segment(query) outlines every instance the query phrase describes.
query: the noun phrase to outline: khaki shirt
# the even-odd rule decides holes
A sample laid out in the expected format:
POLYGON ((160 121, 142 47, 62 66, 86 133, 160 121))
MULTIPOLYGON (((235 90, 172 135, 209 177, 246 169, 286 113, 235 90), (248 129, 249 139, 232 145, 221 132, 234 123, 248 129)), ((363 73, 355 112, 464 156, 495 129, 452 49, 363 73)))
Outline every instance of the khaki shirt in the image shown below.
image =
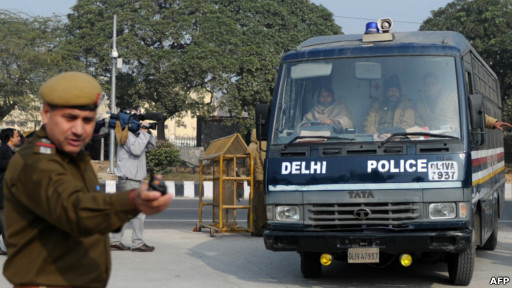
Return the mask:
MULTIPOLYGON (((426 102, 424 98, 420 99, 416 105, 417 124, 420 126, 431 126, 438 127, 444 124, 450 124, 454 127, 458 127, 458 113, 457 111, 458 107, 456 95, 451 94, 442 99, 445 101, 438 101, 434 109, 430 109, 426 102)), ((499 120, 486 114, 485 117, 485 127, 490 129, 494 129, 494 124, 499 120)))
MULTIPOLYGON (((263 181, 264 177, 264 168, 263 166, 266 155, 266 153, 260 149, 260 144, 256 136, 256 129, 253 129, 251 136, 251 142, 248 147, 249 151, 252 156, 254 160, 254 181, 263 181)), ((263 141, 261 144, 262 148, 266 151, 267 142, 263 141)))
POLYGON ((57 150, 46 138, 46 128, 42 127, 12 158, 4 179, 5 211, 7 234, 6 244, 9 255, 4 264, 3 271, 6 278, 14 285, 34 285, 88 287, 106 287, 111 269, 111 263, 108 233, 138 214, 130 205, 129 192, 106 194, 100 191, 99 181, 90 163, 90 159, 83 150, 75 157, 57 150))
POLYGON ((498 123, 498 119, 492 117, 487 115, 485 115, 486 128, 493 129, 494 129, 494 125, 497 121, 498 123))
POLYGON ((459 108, 457 95, 454 93, 448 93, 444 94, 441 94, 437 100, 430 99, 425 96, 418 99, 416 103, 416 122, 419 127, 427 127, 431 130, 440 129, 441 126, 446 125, 454 127, 457 130, 459 130, 459 108))
POLYGON ((372 133, 370 134, 378 133, 380 129, 396 127, 400 127, 405 129, 413 127, 415 124, 415 112, 412 104, 405 95, 402 95, 401 100, 393 112, 391 108, 388 108, 384 102, 380 101, 373 102, 371 107, 366 117, 364 125, 365 133, 372 133))

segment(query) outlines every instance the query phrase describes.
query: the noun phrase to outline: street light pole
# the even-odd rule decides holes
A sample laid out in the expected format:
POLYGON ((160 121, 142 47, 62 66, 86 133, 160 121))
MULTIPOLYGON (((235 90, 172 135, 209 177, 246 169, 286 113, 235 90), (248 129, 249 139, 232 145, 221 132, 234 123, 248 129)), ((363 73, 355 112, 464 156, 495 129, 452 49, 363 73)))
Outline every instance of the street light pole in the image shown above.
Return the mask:
MULTIPOLYGON (((114 15, 113 24, 113 46, 111 55, 112 59, 112 72, 111 103, 111 107, 110 111, 111 115, 115 113, 115 96, 116 74, 116 69, 117 59, 119 55, 116 49, 116 15, 114 15)), ((109 160, 110 164, 108 173, 114 174, 114 160, 115 146, 114 148, 115 140, 115 129, 110 129, 110 139, 109 160)))

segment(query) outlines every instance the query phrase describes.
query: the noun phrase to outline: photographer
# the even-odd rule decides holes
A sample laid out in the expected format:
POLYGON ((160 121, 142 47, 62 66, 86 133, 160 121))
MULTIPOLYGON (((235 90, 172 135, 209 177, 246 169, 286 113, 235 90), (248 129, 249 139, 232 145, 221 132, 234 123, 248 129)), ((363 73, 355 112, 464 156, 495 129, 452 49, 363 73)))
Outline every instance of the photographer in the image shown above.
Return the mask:
MULTIPOLYGON (((127 124, 124 130, 117 129, 116 134, 118 143, 117 152, 117 164, 115 172, 118 177, 119 192, 133 189, 137 187, 141 184, 147 173, 145 152, 155 148, 156 144, 155 137, 150 133, 148 122, 142 122, 138 131, 133 133, 127 124)), ((132 225, 131 252, 152 252, 155 248, 144 243, 143 238, 143 234, 145 214, 140 212, 136 217, 130 220, 132 225)), ((110 243, 111 250, 128 250, 131 249, 122 243, 125 227, 124 225, 119 233, 111 233, 110 243)), ((124 113, 136 117, 136 111, 132 110, 125 110, 124 113)))

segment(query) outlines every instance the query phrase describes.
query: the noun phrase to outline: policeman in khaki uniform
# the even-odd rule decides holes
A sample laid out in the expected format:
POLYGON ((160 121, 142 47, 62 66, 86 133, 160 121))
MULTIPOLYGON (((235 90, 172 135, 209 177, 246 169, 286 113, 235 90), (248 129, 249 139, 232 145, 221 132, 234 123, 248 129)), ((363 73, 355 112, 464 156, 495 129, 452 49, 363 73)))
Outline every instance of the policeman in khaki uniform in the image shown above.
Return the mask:
POLYGON ((266 157, 267 142, 262 140, 261 144, 257 139, 256 129, 253 129, 251 133, 251 142, 248 148, 254 160, 254 186, 252 207, 253 211, 253 231, 251 235, 261 237, 263 234, 267 225, 267 219, 265 202, 264 197, 264 169, 263 165, 266 157))
POLYGON ((148 183, 143 183, 137 189, 113 194, 106 194, 101 191, 98 179, 87 155, 83 148, 92 138, 96 117, 96 110, 101 93, 101 87, 95 79, 86 74, 75 72, 68 72, 53 77, 42 86, 39 92, 43 100, 42 115, 43 125, 31 139, 13 157, 4 177, 5 208, 8 256, 3 268, 4 276, 16 287, 106 287, 111 271, 111 263, 108 233, 119 228, 125 223, 140 212, 150 215, 160 212, 166 208, 172 200, 171 194, 162 195, 157 191, 148 191, 148 183))

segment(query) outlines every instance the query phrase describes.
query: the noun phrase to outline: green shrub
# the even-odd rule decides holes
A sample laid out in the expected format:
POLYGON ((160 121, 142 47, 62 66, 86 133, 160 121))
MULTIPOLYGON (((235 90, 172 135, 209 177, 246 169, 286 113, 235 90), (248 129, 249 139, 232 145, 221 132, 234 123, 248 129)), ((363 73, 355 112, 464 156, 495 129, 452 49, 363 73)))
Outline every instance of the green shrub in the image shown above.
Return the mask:
POLYGON ((158 141, 156 147, 152 150, 146 154, 147 160, 147 168, 153 167, 155 172, 156 173, 164 175, 172 172, 172 168, 178 165, 180 161, 180 150, 175 147, 172 143, 164 141, 158 141))

